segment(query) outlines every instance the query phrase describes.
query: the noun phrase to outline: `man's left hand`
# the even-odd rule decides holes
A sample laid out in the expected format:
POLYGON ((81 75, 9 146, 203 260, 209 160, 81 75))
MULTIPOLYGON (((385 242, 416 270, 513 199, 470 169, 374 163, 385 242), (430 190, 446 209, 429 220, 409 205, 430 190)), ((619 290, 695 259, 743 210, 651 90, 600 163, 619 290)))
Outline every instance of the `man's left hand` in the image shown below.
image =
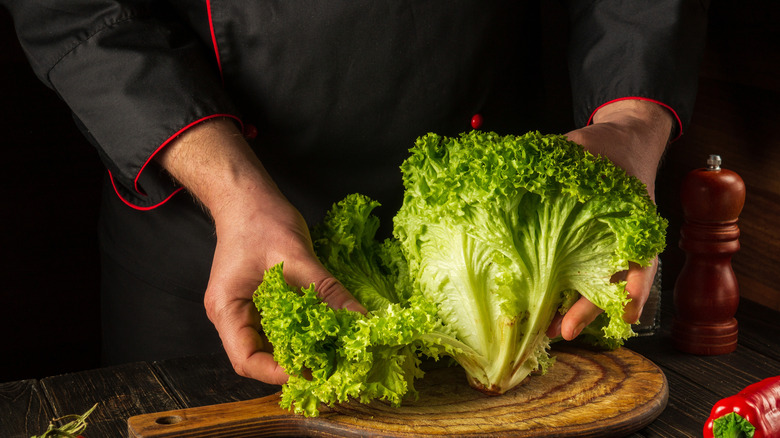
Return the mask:
MULTIPOLYGON (((592 153, 606 157, 645 184, 651 199, 655 200, 654 192, 656 174, 665 149, 668 144, 674 121, 671 112, 659 104, 643 100, 620 100, 604 106, 597 111, 593 118, 593 124, 567 133, 569 139, 582 145, 592 153)), ((625 309, 624 320, 630 323, 636 323, 648 298, 658 264, 656 257, 650 266, 644 267, 631 263, 628 270, 617 274, 612 280, 625 280, 630 301, 625 309)), ((547 335, 551 338, 561 336, 568 341, 573 339, 603 311, 582 296, 563 316, 557 315, 547 330, 547 335)))

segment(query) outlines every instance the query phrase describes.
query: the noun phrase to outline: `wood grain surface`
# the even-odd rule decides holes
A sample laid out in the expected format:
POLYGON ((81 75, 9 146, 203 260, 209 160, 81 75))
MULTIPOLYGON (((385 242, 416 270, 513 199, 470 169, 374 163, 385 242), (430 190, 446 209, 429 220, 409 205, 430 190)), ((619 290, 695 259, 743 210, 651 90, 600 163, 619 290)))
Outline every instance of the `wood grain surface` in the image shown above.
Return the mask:
POLYGON ((0 436, 13 438, 17 436, 26 438, 44 431, 53 415, 38 382, 34 380, 24 380, 14 382, 0 383, 0 436), (14 433, 7 432, 14 431, 14 433))
POLYGON ((318 436, 376 436, 399 437, 426 436, 514 436, 603 437, 627 435, 646 426, 661 413, 666 405, 668 394, 666 377, 657 366, 642 356, 626 348, 605 352, 561 344, 553 348, 556 364, 544 376, 532 376, 515 389, 501 396, 487 396, 470 388, 460 367, 432 369, 418 383, 419 399, 406 401, 401 407, 395 408, 381 402, 373 402, 366 405, 354 402, 323 408, 319 417, 306 419, 278 407, 279 394, 257 399, 135 416, 128 419, 128 436, 137 438, 180 437, 286 436, 291 435, 318 436))
POLYGON ((87 373, 75 373, 49 377, 41 380, 41 386, 46 398, 53 407, 53 417, 85 413, 94 403, 99 403, 98 407, 88 419, 88 437, 123 437, 126 433, 126 418, 150 412, 175 409, 181 406, 164 387, 150 364, 143 362, 139 362, 98 369, 87 373))

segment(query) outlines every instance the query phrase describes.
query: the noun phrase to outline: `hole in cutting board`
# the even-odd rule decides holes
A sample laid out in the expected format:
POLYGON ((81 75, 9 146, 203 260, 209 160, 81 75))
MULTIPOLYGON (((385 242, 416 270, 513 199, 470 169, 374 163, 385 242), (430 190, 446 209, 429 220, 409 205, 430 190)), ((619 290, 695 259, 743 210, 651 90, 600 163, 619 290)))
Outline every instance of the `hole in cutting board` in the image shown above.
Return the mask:
POLYGON ((158 424, 165 425, 170 425, 178 423, 182 421, 183 419, 181 416, 173 415, 169 416, 166 416, 158 418, 154 421, 158 424))

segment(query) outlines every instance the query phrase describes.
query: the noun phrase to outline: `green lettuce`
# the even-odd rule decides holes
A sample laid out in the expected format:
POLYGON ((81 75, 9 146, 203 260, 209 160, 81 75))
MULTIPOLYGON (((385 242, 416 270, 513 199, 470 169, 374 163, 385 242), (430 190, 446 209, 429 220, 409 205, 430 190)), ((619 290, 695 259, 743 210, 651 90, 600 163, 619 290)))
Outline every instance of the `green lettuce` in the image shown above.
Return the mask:
POLYGON ((480 391, 498 395, 516 386, 531 373, 551 364, 545 332, 556 312, 564 312, 581 294, 605 311, 588 336, 599 335, 602 345, 618 346, 634 333, 621 316, 628 300, 624 282, 611 282, 613 275, 628 268, 629 261, 647 266, 664 247, 666 221, 660 217, 643 184, 604 158, 595 156, 562 136, 544 135, 534 132, 518 137, 474 131, 452 138, 431 134, 419 138, 401 168, 405 191, 403 205, 394 217, 393 238, 380 242, 375 237, 380 222, 371 212, 379 203, 359 194, 351 195, 338 203, 312 232, 316 252, 324 264, 370 311, 365 315, 333 310, 317 300, 313 287, 296 290, 284 282, 281 265, 268 272, 254 296, 277 361, 292 377, 283 390, 283 405, 307 415, 316 415, 318 402, 330 404, 354 398, 364 402, 379 398, 397 406, 406 395, 415 393, 413 380, 422 376, 421 357, 451 356, 465 370, 469 383, 480 391))
POLYGON ((331 404, 356 399, 365 403, 377 398, 398 407, 404 397, 416 394, 413 380, 423 376, 422 357, 438 358, 443 354, 451 354, 455 351, 441 340, 450 334, 437 315, 437 308, 420 294, 413 294, 407 266, 398 241, 390 240, 380 243, 374 239, 379 222, 371 213, 378 203, 355 193, 339 203, 312 232, 315 249, 325 265, 353 294, 369 310, 367 315, 345 310, 334 310, 318 299, 313 284, 306 288, 294 288, 284 280, 282 262, 269 270, 254 295, 254 301, 261 313, 263 330, 274 348, 274 358, 291 377, 284 386, 280 406, 308 416, 317 416, 319 403, 331 404))
POLYGON ((604 337, 621 341, 634 333, 622 317, 627 298, 624 282, 610 282, 615 273, 628 269, 629 260, 647 266, 664 247, 666 222, 659 217, 644 185, 604 158, 595 156, 562 136, 544 136, 536 132, 520 136, 503 136, 475 131, 453 139, 431 134, 419 139, 401 169, 406 190, 403 205, 395 218, 394 234, 402 244, 412 275, 425 297, 439 305, 439 315, 456 334, 457 338, 479 353, 476 357, 460 353, 454 357, 465 369, 472 385, 490 393, 504 393, 547 360, 545 331, 568 291, 576 291, 605 311, 608 322, 603 328, 604 337))

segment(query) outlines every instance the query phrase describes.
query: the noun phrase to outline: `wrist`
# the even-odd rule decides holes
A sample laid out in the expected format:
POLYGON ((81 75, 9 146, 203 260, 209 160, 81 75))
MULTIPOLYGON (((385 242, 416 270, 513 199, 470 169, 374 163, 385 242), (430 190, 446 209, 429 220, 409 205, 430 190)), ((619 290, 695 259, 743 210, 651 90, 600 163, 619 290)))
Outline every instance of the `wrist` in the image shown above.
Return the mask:
POLYGON ((585 127, 568 133, 570 139, 582 145, 592 153, 607 157, 615 164, 642 181, 647 187, 649 195, 654 199, 654 191, 655 179, 659 164, 668 143, 673 124, 673 116, 665 107, 648 101, 627 99, 615 101, 603 106, 595 113, 591 124, 585 127))
POLYGON ((250 215, 254 207, 258 208, 272 198, 283 198, 273 181, 232 121, 225 119, 215 119, 200 123, 183 133, 173 141, 155 158, 177 182, 186 188, 204 207, 216 222, 239 211, 250 215))
POLYGON ((636 132, 664 149, 671 139, 675 126, 675 118, 669 110, 660 104, 651 101, 640 99, 621 99, 600 107, 594 114, 591 121, 595 124, 604 123, 611 123, 636 132))
POLYGON ((669 144, 674 125, 674 117, 664 106, 648 101, 631 99, 617 101, 604 106, 594 114, 593 125, 611 126, 615 131, 622 133, 623 141, 623 150, 612 152, 616 155, 625 155, 623 159, 633 162, 626 166, 638 177, 647 184, 652 196, 652 192, 656 173, 666 148, 669 144))

